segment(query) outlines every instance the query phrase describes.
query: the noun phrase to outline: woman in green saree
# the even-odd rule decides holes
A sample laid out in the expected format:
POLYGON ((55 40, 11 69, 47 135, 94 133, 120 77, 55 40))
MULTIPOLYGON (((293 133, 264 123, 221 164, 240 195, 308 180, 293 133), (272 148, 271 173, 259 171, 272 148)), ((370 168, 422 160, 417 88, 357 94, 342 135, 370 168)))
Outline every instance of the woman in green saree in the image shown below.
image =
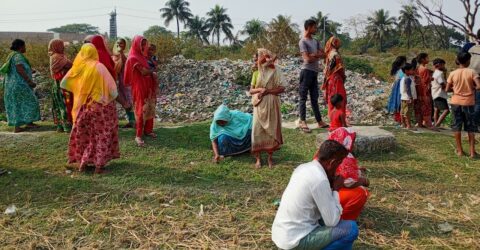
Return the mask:
POLYGON ((0 69, 0 73, 5 75, 4 90, 4 99, 7 116, 8 125, 15 128, 14 132, 17 133, 25 131, 27 129, 39 127, 34 122, 40 120, 40 112, 38 100, 34 93, 33 89, 37 85, 33 82, 32 73, 32 68, 27 58, 23 55, 26 51, 25 41, 17 39, 12 42, 11 50, 13 52, 8 56, 7 61, 0 69), (20 127, 26 125, 26 128, 20 127))

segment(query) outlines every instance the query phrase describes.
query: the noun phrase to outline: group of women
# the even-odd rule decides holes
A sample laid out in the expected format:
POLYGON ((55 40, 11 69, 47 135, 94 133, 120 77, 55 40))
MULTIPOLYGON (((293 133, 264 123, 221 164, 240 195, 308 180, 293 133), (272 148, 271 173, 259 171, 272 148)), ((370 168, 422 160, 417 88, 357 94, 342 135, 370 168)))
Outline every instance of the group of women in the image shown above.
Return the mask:
MULTIPOLYGON (((153 132, 153 122, 155 114, 156 96, 156 81, 154 75, 147 62, 147 54, 149 47, 148 41, 141 36, 136 36, 133 40, 128 59, 125 53, 126 41, 121 39, 116 42, 112 54, 108 49, 106 41, 101 35, 94 35, 86 38, 82 47, 73 62, 66 57, 64 41, 56 38, 49 43, 48 50, 50 58, 50 71, 53 82, 51 90, 53 118, 59 132, 70 132, 70 137, 68 155, 69 163, 78 164, 80 171, 85 171, 87 167, 94 166, 96 174, 105 172, 104 167, 110 160, 119 157, 118 128, 118 119, 115 101, 119 102, 125 109, 128 117, 127 127, 136 127, 136 136, 135 140, 138 146, 144 146, 143 136, 157 137, 153 132)), ((40 113, 39 104, 33 89, 36 85, 33 80, 31 66, 24 54, 27 46, 23 40, 17 39, 11 45, 12 51, 6 62, 0 69, 0 73, 4 75, 5 106, 7 115, 8 125, 15 127, 15 134, 39 126, 33 123, 40 120, 40 113)))

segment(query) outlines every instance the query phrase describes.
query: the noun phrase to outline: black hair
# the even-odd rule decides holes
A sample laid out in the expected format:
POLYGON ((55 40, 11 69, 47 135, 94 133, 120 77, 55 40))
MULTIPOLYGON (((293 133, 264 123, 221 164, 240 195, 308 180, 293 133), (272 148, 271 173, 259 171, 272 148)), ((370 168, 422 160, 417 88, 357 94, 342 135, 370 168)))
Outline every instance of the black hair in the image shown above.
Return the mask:
POLYGON ((342 102, 344 98, 340 94, 336 94, 332 96, 330 101, 333 106, 338 106, 336 105, 342 102))
POLYGON ((469 52, 461 52, 457 54, 457 56, 456 60, 457 64, 463 65, 467 64, 470 60, 472 56, 471 55, 469 52))
POLYGON ((390 70, 390 75, 393 76, 397 73, 397 71, 401 69, 401 68, 407 61, 407 60, 406 56, 398 56, 392 64, 391 71, 390 70))
POLYGON ((433 64, 434 66, 440 64, 446 64, 446 61, 440 58, 437 58, 433 60, 433 64))
POLYGON ((156 49, 158 47, 154 44, 150 44, 150 47, 156 49))
POLYGON ((480 28, 477 32, 477 40, 480 40, 480 28))
POLYGON ((418 65, 418 61, 417 58, 413 58, 411 61, 411 63, 410 63, 414 69, 416 69, 418 65))
POLYGON ((416 60, 417 58, 417 63, 421 63, 422 61, 423 60, 427 58, 428 56, 428 54, 423 52, 419 54, 418 53, 416 60))
POLYGON ((403 67, 402 70, 405 74, 406 72, 406 71, 410 70, 415 69, 415 66, 414 65, 410 63, 406 63, 403 67))
POLYGON ((10 50, 14 51, 18 51, 18 50, 26 45, 24 40, 19 39, 15 39, 12 43, 10 49, 10 50))
POLYGON ((338 142, 334 140, 325 140, 320 147, 318 157, 319 161, 328 161, 334 159, 340 159, 344 158, 348 155, 348 151, 343 145, 338 142))
POLYGON ((312 19, 309 19, 305 21, 304 26, 304 27, 306 31, 309 27, 313 26, 316 26, 317 24, 317 22, 316 21, 312 19))

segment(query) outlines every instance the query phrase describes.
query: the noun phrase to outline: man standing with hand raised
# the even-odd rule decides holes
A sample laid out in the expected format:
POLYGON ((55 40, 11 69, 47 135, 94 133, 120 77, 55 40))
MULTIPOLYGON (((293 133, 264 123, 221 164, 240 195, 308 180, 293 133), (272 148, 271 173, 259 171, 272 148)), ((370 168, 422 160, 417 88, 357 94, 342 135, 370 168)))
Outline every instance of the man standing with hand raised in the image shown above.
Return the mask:
POLYGON ((320 59, 325 58, 325 54, 318 41, 313 38, 313 36, 317 31, 317 25, 316 21, 310 19, 305 22, 304 27, 305 29, 303 38, 300 40, 299 45, 303 60, 302 68, 300 76, 300 84, 299 89, 300 101, 299 105, 300 121, 299 127, 303 132, 307 133, 311 132, 306 122, 306 105, 307 97, 310 93, 310 99, 315 118, 319 128, 328 128, 328 126, 322 119, 318 102, 319 94, 318 72, 320 72, 320 59))

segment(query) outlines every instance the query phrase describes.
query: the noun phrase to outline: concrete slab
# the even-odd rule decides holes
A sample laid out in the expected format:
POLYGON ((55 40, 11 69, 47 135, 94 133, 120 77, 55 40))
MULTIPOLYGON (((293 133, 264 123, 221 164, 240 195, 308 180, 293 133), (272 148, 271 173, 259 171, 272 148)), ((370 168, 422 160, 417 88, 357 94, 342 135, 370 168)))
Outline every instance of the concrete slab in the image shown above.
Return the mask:
MULTIPOLYGON (((353 129, 357 134, 357 137, 355 142, 354 153, 357 154, 361 154, 377 152, 390 152, 394 150, 397 146, 397 142, 395 138, 394 134, 381 128, 377 126, 354 126, 353 129)), ((317 135, 317 139, 316 143, 318 148, 328 137, 328 132, 322 132, 317 135)))

